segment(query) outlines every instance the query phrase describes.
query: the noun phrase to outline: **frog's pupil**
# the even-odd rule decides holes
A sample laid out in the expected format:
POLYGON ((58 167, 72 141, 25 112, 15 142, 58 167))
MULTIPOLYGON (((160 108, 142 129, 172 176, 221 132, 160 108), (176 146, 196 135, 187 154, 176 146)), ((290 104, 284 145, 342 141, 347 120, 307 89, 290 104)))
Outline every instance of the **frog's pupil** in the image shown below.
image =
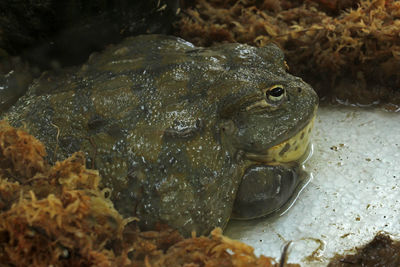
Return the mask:
POLYGON ((268 93, 270 96, 277 97, 281 96, 284 92, 284 89, 281 87, 276 87, 268 91, 268 93))

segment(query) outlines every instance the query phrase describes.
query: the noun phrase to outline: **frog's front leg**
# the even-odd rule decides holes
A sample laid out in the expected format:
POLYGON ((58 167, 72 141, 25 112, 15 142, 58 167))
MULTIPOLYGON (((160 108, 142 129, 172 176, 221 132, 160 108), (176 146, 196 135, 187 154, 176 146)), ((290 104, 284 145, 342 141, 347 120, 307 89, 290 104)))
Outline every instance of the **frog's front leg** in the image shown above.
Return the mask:
POLYGON ((193 125, 170 127, 165 130, 157 152, 152 154, 144 152, 133 160, 138 163, 132 169, 128 184, 125 189, 121 190, 118 208, 127 214, 135 212, 134 216, 140 218, 139 224, 145 229, 151 229, 160 222, 178 230, 184 235, 189 237, 194 230, 198 235, 206 235, 215 227, 225 227, 230 217, 241 174, 236 165, 233 158, 228 155, 222 149, 212 132, 206 129, 202 122, 207 120, 194 120, 193 125))
POLYGON ((238 191, 234 205, 232 217, 238 219, 251 219, 267 215, 275 211, 284 205, 291 197, 295 192, 296 188, 299 183, 301 175, 299 175, 300 169, 296 167, 275 166, 261 165, 255 165, 248 167, 244 174, 238 191))

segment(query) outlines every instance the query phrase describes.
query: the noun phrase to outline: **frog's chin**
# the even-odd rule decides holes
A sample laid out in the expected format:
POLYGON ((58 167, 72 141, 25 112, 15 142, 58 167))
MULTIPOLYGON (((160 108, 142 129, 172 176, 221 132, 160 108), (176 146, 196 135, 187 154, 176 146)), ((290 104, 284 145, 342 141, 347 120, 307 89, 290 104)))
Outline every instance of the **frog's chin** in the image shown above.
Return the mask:
POLYGON ((270 148, 263 153, 245 153, 245 157, 250 160, 265 163, 270 165, 274 165, 282 163, 298 162, 302 160, 308 153, 310 149, 310 137, 311 131, 313 127, 315 117, 313 117, 307 125, 301 130, 293 136, 285 141, 281 143, 270 148))

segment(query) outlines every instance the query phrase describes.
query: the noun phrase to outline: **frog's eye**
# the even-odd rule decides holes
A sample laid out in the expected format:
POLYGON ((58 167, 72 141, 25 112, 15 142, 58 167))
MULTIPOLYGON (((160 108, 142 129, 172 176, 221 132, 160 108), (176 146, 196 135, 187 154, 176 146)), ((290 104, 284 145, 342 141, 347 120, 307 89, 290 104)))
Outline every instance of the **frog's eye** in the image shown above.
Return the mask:
POLYGON ((285 90, 282 85, 275 85, 266 90, 266 98, 271 101, 274 102, 279 101, 283 98, 285 94, 285 90))

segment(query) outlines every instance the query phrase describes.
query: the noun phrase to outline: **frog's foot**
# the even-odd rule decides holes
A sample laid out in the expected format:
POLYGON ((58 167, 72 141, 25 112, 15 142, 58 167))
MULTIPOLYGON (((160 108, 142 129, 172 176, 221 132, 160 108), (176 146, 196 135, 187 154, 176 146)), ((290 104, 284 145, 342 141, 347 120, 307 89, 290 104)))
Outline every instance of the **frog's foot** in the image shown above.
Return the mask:
POLYGON ((291 197, 294 194, 300 179, 299 168, 280 166, 255 165, 248 168, 245 173, 237 193, 236 199, 234 205, 232 217, 236 219, 251 219, 261 217, 272 213, 284 205, 291 197))

